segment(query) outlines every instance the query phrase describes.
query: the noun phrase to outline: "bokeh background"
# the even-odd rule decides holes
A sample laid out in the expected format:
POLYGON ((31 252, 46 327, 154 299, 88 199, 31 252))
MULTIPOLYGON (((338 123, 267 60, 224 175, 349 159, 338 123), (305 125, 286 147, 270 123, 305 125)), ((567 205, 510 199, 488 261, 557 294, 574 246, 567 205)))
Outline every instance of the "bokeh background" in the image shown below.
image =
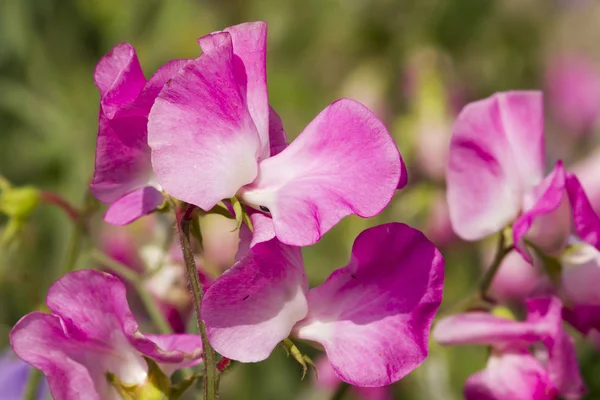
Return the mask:
MULTIPOLYGON (((453 235, 447 219, 444 192, 444 171, 446 151, 453 120, 464 104, 507 89, 543 89, 546 103, 547 157, 549 167, 559 158, 577 170, 595 205, 600 203, 594 181, 600 181, 600 156, 594 153, 600 137, 597 121, 600 105, 600 2, 593 0, 261 0, 0 0, 0 173, 15 185, 30 185, 60 193, 75 205, 83 205, 93 169, 99 95, 93 83, 93 66, 117 43, 127 41, 135 47, 147 77, 169 59, 199 56, 195 38, 243 21, 266 20, 269 24, 268 51, 268 75, 270 102, 281 116, 290 139, 295 137, 320 110, 339 97, 352 97, 368 105, 388 125, 408 166, 409 187, 399 192, 387 210, 374 219, 346 218, 316 245, 304 250, 311 285, 319 284, 333 270, 346 264, 352 242, 360 230, 386 221, 402 221, 422 229, 442 250, 446 258, 446 287, 442 313, 473 291, 488 257, 487 243, 465 244, 453 235)), ((0 250, 0 349, 7 346, 10 327, 25 313, 40 307, 49 285, 61 274, 75 230, 62 212, 52 207, 40 207, 27 224, 17 246, 0 250)), ((300 367, 279 348, 262 364, 235 365, 222 381, 223 399, 325 399, 332 393, 315 387, 314 376, 300 382, 300 367)), ((393 388, 394 399, 460 399, 465 377, 484 367, 488 350, 481 347, 442 348, 432 343, 429 360, 393 388)), ((579 336, 578 347, 583 372, 590 389, 589 399, 600 399, 600 359, 594 346, 579 336)), ((77 262, 80 268, 93 266, 85 253, 77 262)), ((104 228, 99 221, 94 224, 96 238, 104 228)))

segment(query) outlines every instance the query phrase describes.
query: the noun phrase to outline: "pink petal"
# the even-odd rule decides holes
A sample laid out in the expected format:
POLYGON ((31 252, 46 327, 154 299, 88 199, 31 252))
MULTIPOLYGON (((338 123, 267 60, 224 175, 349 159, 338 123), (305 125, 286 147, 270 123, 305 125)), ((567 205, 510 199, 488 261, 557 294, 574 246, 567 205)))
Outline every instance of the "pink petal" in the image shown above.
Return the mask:
POLYGON ((126 296, 126 289, 122 282, 113 275, 90 269, 71 272, 64 276, 52 285, 48 292, 47 305, 52 312, 75 326, 86 335, 86 340, 94 340, 108 345, 112 345, 119 332, 141 353, 162 363, 183 363, 200 356, 199 352, 189 355, 184 354, 180 351, 159 348, 156 344, 140 333, 134 317, 129 308, 126 296))
POLYGON ((499 355, 492 355, 489 360, 486 369, 471 376, 467 379, 464 392, 466 400, 554 400, 557 396, 557 391, 542 364, 527 352, 512 352, 499 355))
POLYGON ((490 286, 490 293, 492 297, 502 303, 515 302, 522 303, 537 289, 541 286, 546 284, 546 276, 539 265, 539 263, 530 264, 522 258, 518 252, 510 252, 504 259, 490 286))
POLYGON ((108 118, 112 118, 121 107, 132 102, 138 95, 146 83, 146 81, 134 48, 129 43, 122 43, 115 47, 98 62, 94 74, 94 80, 97 87, 99 88, 101 97, 101 108, 108 118))
POLYGON ((226 357, 243 362, 257 362, 266 359, 277 344, 289 335, 295 323, 305 317, 307 310, 306 293, 308 289, 308 283, 303 266, 300 248, 286 246, 275 239, 253 246, 243 258, 213 283, 206 293, 202 305, 202 315, 207 327, 209 339, 216 351, 226 357))
POLYGON ((566 188, 570 204, 571 204, 573 221, 575 230, 580 238, 587 243, 595 247, 600 249, 600 220, 594 211, 581 184, 575 175, 571 173, 567 173, 566 178, 566 188))
POLYGON ((202 344, 201 337, 196 334, 178 334, 158 335, 146 334, 145 338, 156 345, 153 347, 148 346, 148 352, 143 352, 146 356, 150 357, 159 363, 162 370, 168 377, 177 370, 183 368, 195 365, 201 361, 202 349, 202 344), (181 357, 181 361, 177 363, 173 363, 173 356, 177 357, 181 357))
POLYGON ((212 34, 215 47, 190 63, 167 83, 156 100, 149 117, 148 130, 149 144, 152 150, 152 164, 159 182, 165 191, 179 199, 196 205, 205 210, 209 210, 222 199, 233 197, 242 186, 253 181, 258 172, 257 162, 261 149, 261 141, 252 118, 241 86, 240 77, 236 70, 231 36, 227 33, 212 34))
POLYGON ((433 333, 434 340, 443 345, 476 344, 482 344, 491 345, 498 349, 513 348, 524 348, 544 339, 558 335, 562 328, 561 309, 563 304, 556 298, 537 298, 527 300, 527 306, 529 313, 526 321, 521 322, 495 316, 486 312, 476 311, 463 313, 450 316, 439 321, 434 328, 433 333))
POLYGON ((110 224, 119 226, 126 225, 145 215, 150 213, 164 202, 164 195, 153 187, 146 186, 129 193, 111 204, 104 216, 104 221, 110 224))
MULTIPOLYGON (((600 212, 600 180, 596 178, 600 175, 600 149, 593 152, 582 160, 581 160, 574 164, 569 168, 577 178, 586 194, 587 194, 588 200, 591 206, 596 213, 600 212)), ((567 174, 567 187, 569 187, 569 178, 570 174, 567 174)))
POLYGON ((384 386, 397 381, 409 373, 422 363, 427 354, 429 332, 433 318, 441 302, 443 281, 443 262, 440 252, 419 232, 401 223, 390 223, 365 230, 358 237, 353 246, 351 262, 345 267, 337 270, 322 285, 311 290, 308 295, 309 315, 293 329, 296 337, 320 343, 325 348, 328 358, 337 374, 342 380, 357 386, 384 386))
MULTIPOLYGON (((261 144, 261 159, 267 158, 269 154, 269 130, 270 108, 268 102, 266 67, 266 54, 267 22, 249 22, 226 28, 223 32, 228 32, 233 43, 234 67, 238 75, 244 78, 240 79, 241 88, 244 92, 248 109, 260 138, 261 144)), ((204 53, 212 51, 221 39, 217 37, 222 32, 217 32, 197 40, 204 53)))
POLYGON ((147 122, 145 116, 132 116, 110 119, 101 111, 99 117, 99 128, 96 145, 94 177, 91 186, 92 193, 101 201, 109 204, 114 202, 131 191, 148 184, 153 179, 153 174, 150 159, 150 150, 147 144, 146 126, 147 122))
POLYGON ((255 208, 266 207, 270 210, 277 238, 287 244, 301 246, 314 244, 326 232, 344 217, 351 214, 368 217, 378 214, 391 200, 400 179, 402 161, 395 144, 384 125, 366 108, 353 100, 342 99, 329 106, 312 121, 300 136, 278 155, 262 161, 259 165, 259 174, 256 181, 242 189, 241 194, 244 201, 255 208))
POLYGON ((561 161, 559 161, 551 173, 525 197, 524 211, 522 215, 518 217, 513 226, 513 239, 516 249, 527 261, 532 262, 523 239, 530 241, 547 254, 560 254, 564 249, 571 233, 571 213, 568 198, 565 192, 565 172, 561 161))
POLYGON ((152 77, 144 86, 135 99, 127 99, 131 102, 120 103, 110 118, 102 108, 100 112, 94 175, 91 188, 95 196, 101 201, 110 204, 132 191, 149 184, 155 180, 150 161, 150 149, 147 143, 147 117, 156 97, 167 80, 187 64, 190 60, 174 60, 161 67, 152 77))
POLYGON ((588 306, 600 306, 600 292, 598 289, 598 282, 600 282, 600 252, 594 247, 586 243, 574 243, 572 248, 566 251, 560 259, 562 267, 562 272, 561 287, 569 303, 577 306, 581 305, 588 306))
POLYGON ((521 348, 533 344, 549 334, 547 327, 525 322, 519 322, 495 316, 486 312, 474 311, 449 316, 439 321, 433 329, 433 337, 435 341, 443 345, 479 344, 492 345, 498 348, 521 348))
POLYGON ((273 156, 277 155, 287 147, 287 136, 284 129, 283 124, 281 119, 274 109, 269 108, 269 133, 270 151, 270 155, 273 156))
POLYGON ((455 125, 451 141, 447 175, 448 197, 450 216, 454 229, 459 236, 467 240, 477 240, 500 230, 510 223, 519 213, 524 194, 543 178, 544 164, 542 97, 539 92, 506 92, 496 94, 486 99, 469 104, 461 112, 455 125))
POLYGON ((58 316, 45 314, 40 312, 33 312, 22 318, 11 331, 10 338, 12 348, 19 357, 42 371, 46 376, 52 396, 57 399, 70 400, 118 400, 119 396, 109 386, 104 374, 98 374, 92 376, 93 372, 73 354, 73 348, 77 346, 76 338, 72 338, 64 331, 62 321, 58 316))

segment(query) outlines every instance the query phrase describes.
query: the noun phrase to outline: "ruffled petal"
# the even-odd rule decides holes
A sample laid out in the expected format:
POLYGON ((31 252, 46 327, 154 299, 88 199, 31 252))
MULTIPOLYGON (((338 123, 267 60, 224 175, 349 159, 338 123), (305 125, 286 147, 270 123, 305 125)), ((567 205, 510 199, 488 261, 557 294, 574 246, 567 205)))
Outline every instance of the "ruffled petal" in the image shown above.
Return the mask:
POLYGON ((224 198, 232 198, 242 186, 255 180, 258 169, 257 162, 261 149, 261 142, 247 105, 236 71, 231 37, 229 33, 219 33, 211 36, 215 48, 190 63, 167 83, 157 98, 149 116, 148 131, 148 141, 152 151, 152 164, 159 183, 164 190, 178 199, 194 204, 207 211, 224 198))
MULTIPOLYGON (((269 157, 269 130, 270 108, 268 102, 266 67, 267 22, 249 22, 226 28, 224 31, 230 34, 233 45, 234 67, 239 78, 240 86, 247 103, 248 110, 254 122, 261 141, 261 159, 269 157)), ((213 50, 218 45, 220 38, 214 39, 222 32, 216 32, 197 40, 200 46, 205 53, 213 50)))
POLYGON ((146 81, 134 48, 128 43, 121 43, 115 47, 99 61, 94 72, 94 81, 100 92, 101 98, 101 109, 108 118, 113 118, 115 114, 121 107, 134 101, 146 83, 146 81))
POLYGON ((150 213, 164 202, 164 197, 161 192, 150 186, 146 186, 136 190, 122 197, 110 205, 104 216, 104 221, 110 224, 120 226, 126 225, 145 215, 150 213))
POLYGON ((551 173, 525 197, 524 212, 518 217, 513 226, 513 240, 516 250, 529 262, 533 261, 526 248, 525 239, 535 245, 545 253, 554 255, 559 254, 564 250, 571 233, 571 211, 565 189, 565 172, 562 164, 559 160, 551 173))
POLYGON ((146 126, 147 120, 145 116, 135 115, 110 119, 101 111, 99 117, 99 128, 96 145, 94 176, 90 187, 93 194, 101 201, 108 204, 112 203, 128 193, 140 187, 148 184, 153 179, 153 174, 150 159, 150 149, 147 144, 146 126))
POLYGON ((179 369, 195 365, 201 361, 202 349, 202 344, 201 337, 196 334, 176 334, 160 335, 146 334, 144 337, 156 345, 154 348, 150 346, 143 349, 145 355, 157 361, 164 373, 169 376, 179 369))
POLYGON ((397 381, 419 366, 427 356, 429 331, 435 314, 441 302, 443 281, 443 260, 440 253, 420 232, 400 223, 390 223, 365 230, 358 237, 353 246, 351 262, 345 267, 337 270, 322 285, 311 290, 308 295, 309 313, 306 319, 300 322, 294 330, 295 337, 320 343, 325 349, 330 362, 340 379, 357 386, 384 386, 397 381))
POLYGON ((543 119, 541 94, 537 92, 505 92, 467 105, 460 114, 456 122, 451 140, 447 178, 449 211, 454 230, 462 238, 468 240, 477 240, 500 230, 511 222, 520 213, 523 197, 527 191, 542 180, 544 168, 543 119))
POLYGON ((466 400, 554 400, 557 395, 557 391, 543 365, 527 352, 513 352, 500 355, 492 355, 488 361, 486 369, 476 373, 468 378, 465 385, 464 394, 466 400))
POLYGON ((226 357, 243 362, 257 362, 266 359, 277 344, 289 335, 294 324, 306 316, 307 310, 307 303, 305 295, 308 289, 308 283, 303 266, 301 253, 299 248, 287 246, 274 239, 255 246, 237 263, 212 284, 206 293, 202 305, 202 314, 210 341, 215 350, 226 357))
POLYGON ((576 176, 571 173, 566 173, 566 188, 570 204, 571 204, 574 227, 578 235, 582 240, 600 250, 600 219, 593 209, 584 189, 576 176))
POLYGON ((265 207, 271 214, 277 238, 284 243, 297 246, 304 246, 316 243, 320 237, 344 217, 351 214, 368 217, 378 214, 391 200, 400 179, 402 161, 395 144, 382 122, 360 103, 347 99, 341 99, 329 106, 311 122, 301 135, 279 154, 260 162, 258 179, 241 190, 241 197, 246 203, 256 208, 265 207))
POLYGON ((11 331, 10 338, 12 348, 21 359, 41 370, 46 376, 52 396, 57 399, 72 400, 120 400, 118 395, 109 385, 103 373, 94 376, 92 371, 77 358, 78 353, 73 351, 80 342, 75 338, 70 338, 63 329, 63 323, 58 316, 45 314, 40 312, 33 312, 22 318, 11 331))
POLYGON ((128 102, 120 102, 110 117, 102 107, 99 117, 99 129, 96 146, 95 165, 94 175, 91 187, 93 193, 100 201, 111 204, 132 191, 155 181, 150 160, 150 149, 147 142, 147 117, 156 97, 166 82, 170 78, 185 66, 191 60, 174 60, 161 67, 152 77, 143 87, 135 99, 126 98, 128 102))

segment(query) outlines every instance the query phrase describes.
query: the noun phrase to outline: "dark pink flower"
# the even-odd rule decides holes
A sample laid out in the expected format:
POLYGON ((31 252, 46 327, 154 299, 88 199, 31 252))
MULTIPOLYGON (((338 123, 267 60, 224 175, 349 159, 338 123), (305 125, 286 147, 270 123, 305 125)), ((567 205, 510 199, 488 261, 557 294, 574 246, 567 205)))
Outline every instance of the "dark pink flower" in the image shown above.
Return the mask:
POLYGON ((274 239, 256 245, 208 289, 203 302, 202 313, 211 343, 218 352, 231 359, 247 362, 256 362, 266 359, 277 344, 290 335, 319 344, 323 347, 332 366, 339 378, 356 386, 384 386, 399 380, 422 363, 427 354, 430 325, 441 301, 443 281, 443 261, 440 253, 421 233, 403 224, 391 223, 368 229, 360 234, 353 245, 351 260, 346 267, 337 270, 321 285, 309 291, 300 248, 288 246, 274 239))
POLYGON ((99 200, 110 205, 105 215, 105 220, 111 224, 124 225, 150 212, 164 201, 150 162, 150 149, 147 143, 147 118, 153 103, 166 81, 184 66, 189 60, 177 60, 169 62, 158 70, 149 81, 146 81, 134 49, 127 42, 116 46, 100 60, 95 70, 94 79, 100 93, 99 129, 97 141, 94 176, 90 189, 99 200))
POLYGON ((155 361, 164 373, 169 375, 178 369, 198 362, 201 356, 201 341, 198 335, 175 334, 171 335, 145 335, 141 333, 127 303, 125 287, 120 280, 112 275, 95 270, 81 270, 64 275, 49 290, 46 303, 52 314, 33 312, 25 316, 15 325, 10 335, 11 346, 19 357, 42 371, 46 376, 52 394, 56 399, 116 400, 121 398, 107 380, 107 372, 114 374, 124 385, 145 385, 148 375, 148 366, 145 357, 155 361))
POLYGON ((150 114, 148 128, 149 144, 152 150, 152 163, 159 183, 171 195, 208 211, 221 200, 237 196, 246 204, 257 209, 254 243, 275 237, 288 245, 311 245, 345 216, 355 214, 365 217, 376 215, 389 203, 397 187, 406 184, 406 175, 398 150, 383 123, 361 104, 349 99, 338 100, 321 112, 287 148, 282 124, 275 112, 269 107, 266 78, 266 22, 256 22, 237 25, 199 39, 204 54, 191 62, 169 81, 158 96, 150 114))
POLYGON ((433 336, 436 341, 444 345, 479 344, 492 346, 492 351, 486 368, 474 374, 467 380, 464 393, 467 400, 555 400, 559 395, 567 399, 580 399, 586 390, 581 378, 572 337, 563 329, 561 316, 562 304, 556 297, 531 299, 527 301, 528 316, 526 321, 516 321, 495 316, 485 312, 468 312, 445 318, 434 327, 433 336), (533 352, 529 350, 534 345, 533 352))

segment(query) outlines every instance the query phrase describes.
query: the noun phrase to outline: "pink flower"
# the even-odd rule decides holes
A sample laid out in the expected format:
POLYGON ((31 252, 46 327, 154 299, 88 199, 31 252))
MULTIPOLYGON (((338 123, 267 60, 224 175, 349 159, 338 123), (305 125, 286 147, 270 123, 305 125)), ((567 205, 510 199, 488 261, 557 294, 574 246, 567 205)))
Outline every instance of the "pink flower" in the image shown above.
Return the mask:
POLYGON ((518 321, 497 317, 485 312, 468 312, 445 318, 434 327, 433 336, 436 341, 444 345, 479 344, 492 346, 492 351, 486 368, 469 377, 465 386, 464 393, 467 400, 555 400, 559 395, 567 399, 580 399, 585 392, 585 387, 581 379, 576 357, 573 338, 563 330, 561 314, 562 304, 558 298, 538 298, 527 300, 528 317, 526 321, 518 321), (533 353, 528 349, 535 345, 533 353))
POLYGON ((168 375, 180 368, 198 362, 201 355, 201 341, 199 336, 182 334, 166 335, 143 335, 129 309, 124 286, 117 277, 95 270, 81 270, 64 275, 48 291, 47 304, 52 313, 33 312, 25 316, 15 325, 10 335, 11 346, 19 357, 42 371, 46 376, 52 394, 56 399, 116 400, 121 398, 106 378, 109 372, 125 385, 144 385, 148 377, 148 365, 144 357, 156 362, 163 372, 168 375))
POLYGON ((546 82, 549 104, 552 110, 552 115, 556 116, 559 122, 573 134, 578 135, 589 133, 597 122, 600 115, 599 103, 600 105, 600 71, 587 59, 577 54, 562 54, 552 61, 547 72, 546 82))
POLYGON ((401 223, 390 223, 365 230, 358 237, 353 246, 351 260, 347 266, 336 271, 320 286, 309 290, 300 248, 288 246, 274 239, 256 245, 207 290, 202 306, 202 314, 211 343, 218 352, 226 357, 243 362, 256 362, 266 359, 277 344, 290 335, 319 344, 323 347, 335 372, 340 379, 356 386, 384 386, 399 380, 422 363, 427 354, 429 330, 434 316, 441 302, 443 281, 443 262, 440 252, 419 232, 401 223))
POLYGON ((175 197, 208 211, 221 200, 237 196, 246 204, 260 211, 253 214, 255 233, 254 243, 276 237, 282 242, 296 246, 311 245, 345 216, 352 214, 368 217, 376 215, 389 203, 397 187, 406 185, 406 176, 403 164, 395 144, 382 122, 361 104, 349 99, 338 100, 318 115, 292 144, 286 147, 285 135, 279 116, 269 107, 266 80, 266 22, 256 22, 237 25, 199 39, 204 54, 191 62, 168 82, 158 96, 149 117, 148 130, 149 144, 152 150, 152 164, 161 187, 175 197))
POLYGON ((125 225, 150 212, 164 201, 150 162, 150 149, 147 143, 147 118, 156 97, 167 80, 185 65, 189 60, 173 60, 162 67, 146 82, 134 48, 126 42, 116 46, 100 60, 96 68, 94 79, 100 93, 99 130, 97 140, 95 167, 91 190, 99 200, 110 205, 105 215, 105 221, 115 225, 125 225))
POLYGON ((478 240, 512 224, 515 247, 527 261, 532 261, 525 242, 533 243, 538 249, 549 255, 558 256, 563 253, 572 235, 577 235, 585 241, 592 240, 589 225, 594 223, 583 219, 592 218, 597 222, 597 217, 589 207, 584 208, 577 203, 589 203, 576 177, 564 170, 562 162, 557 162, 551 173, 544 177, 544 141, 542 99, 540 92, 505 92, 467 105, 459 115, 454 129, 450 150, 450 159, 447 172, 448 200, 451 222, 457 234, 467 240, 478 240))

